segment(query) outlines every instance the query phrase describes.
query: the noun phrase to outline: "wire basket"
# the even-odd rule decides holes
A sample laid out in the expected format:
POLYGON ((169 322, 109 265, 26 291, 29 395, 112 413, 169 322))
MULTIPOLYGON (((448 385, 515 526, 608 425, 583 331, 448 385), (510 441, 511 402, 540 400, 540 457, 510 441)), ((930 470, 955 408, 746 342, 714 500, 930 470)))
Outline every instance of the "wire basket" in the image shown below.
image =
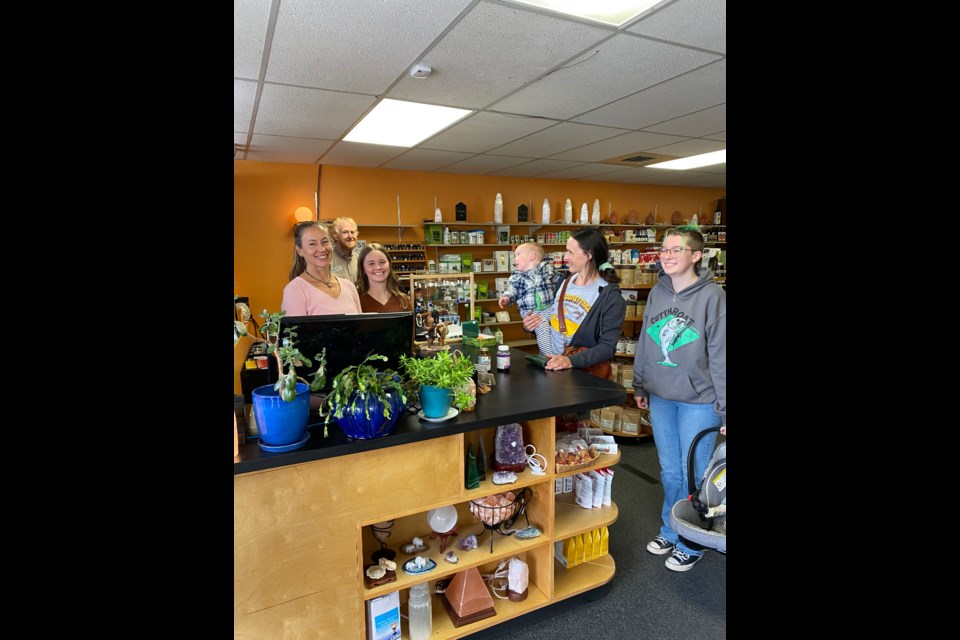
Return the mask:
POLYGON ((470 511, 486 530, 491 531, 490 542, 490 551, 493 552, 493 531, 505 536, 510 535, 514 532, 509 530, 522 514, 527 520, 527 525, 531 526, 525 512, 525 506, 532 496, 532 490, 528 487, 516 492, 508 491, 468 501, 470 511))

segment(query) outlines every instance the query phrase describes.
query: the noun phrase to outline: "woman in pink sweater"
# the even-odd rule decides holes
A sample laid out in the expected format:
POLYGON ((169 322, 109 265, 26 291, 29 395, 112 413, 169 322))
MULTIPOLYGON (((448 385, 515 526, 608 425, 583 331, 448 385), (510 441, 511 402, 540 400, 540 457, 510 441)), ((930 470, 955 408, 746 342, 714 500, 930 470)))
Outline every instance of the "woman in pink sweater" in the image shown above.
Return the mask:
POLYGON ((331 274, 330 265, 333 248, 327 228, 317 220, 298 224, 295 230, 295 241, 293 265, 290 274, 290 281, 283 290, 281 309, 289 316, 322 315, 348 313, 362 313, 357 287, 350 281, 331 274))

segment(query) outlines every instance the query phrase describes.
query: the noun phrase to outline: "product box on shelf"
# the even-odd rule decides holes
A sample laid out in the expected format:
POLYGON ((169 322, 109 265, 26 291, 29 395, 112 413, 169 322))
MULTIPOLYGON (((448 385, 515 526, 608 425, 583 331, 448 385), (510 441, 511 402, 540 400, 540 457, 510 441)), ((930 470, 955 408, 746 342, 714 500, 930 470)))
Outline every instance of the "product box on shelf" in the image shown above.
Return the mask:
POLYGON ((487 272, 492 272, 496 271, 496 261, 492 258, 482 258, 482 271, 487 272))
POLYGON ((463 322, 462 326, 463 336, 463 345, 478 347, 487 346, 495 346, 497 343, 496 337, 491 335, 479 332, 479 323, 476 320, 463 322))
POLYGON ((442 244, 443 236, 443 224, 424 224, 424 245, 437 245, 442 244))
POLYGON ((623 433, 639 434, 640 414, 640 410, 636 408, 623 408, 622 415, 621 429, 623 433))
POLYGON ((498 344, 495 336, 483 333, 476 336, 463 336, 463 343, 470 346, 483 347, 495 346, 498 344))
POLYGON ((366 602, 367 614, 367 640, 401 640, 401 628, 399 591, 372 599, 366 602))

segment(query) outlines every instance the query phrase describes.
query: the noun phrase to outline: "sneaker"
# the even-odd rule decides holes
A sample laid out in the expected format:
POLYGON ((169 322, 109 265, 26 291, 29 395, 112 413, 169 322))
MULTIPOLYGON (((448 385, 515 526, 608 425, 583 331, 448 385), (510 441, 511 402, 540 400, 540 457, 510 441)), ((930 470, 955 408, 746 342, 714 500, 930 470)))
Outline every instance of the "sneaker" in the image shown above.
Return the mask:
POLYGON ((661 555, 669 553, 674 549, 675 545, 663 537, 658 535, 655 539, 648 543, 646 547, 647 551, 656 555, 661 555))
POLYGON ((665 565, 668 569, 679 572, 688 571, 697 562, 702 558, 702 555, 694 555, 683 552, 678 549, 674 549, 670 558, 666 560, 665 565))

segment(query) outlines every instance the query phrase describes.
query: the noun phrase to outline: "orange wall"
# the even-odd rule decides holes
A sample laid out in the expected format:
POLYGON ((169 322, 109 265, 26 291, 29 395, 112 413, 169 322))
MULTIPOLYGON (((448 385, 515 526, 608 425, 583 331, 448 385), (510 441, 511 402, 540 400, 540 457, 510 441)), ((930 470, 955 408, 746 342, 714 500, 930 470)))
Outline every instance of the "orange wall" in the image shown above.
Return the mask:
MULTIPOLYGON (((401 224, 419 224, 424 218, 433 219, 434 196, 446 222, 454 220, 455 203, 465 202, 469 221, 492 221, 495 195, 499 191, 504 199, 504 222, 515 222, 519 204, 531 206, 530 219, 538 223, 544 198, 550 199, 552 219, 562 216, 565 198, 571 198, 576 222, 583 202, 592 211, 593 200, 599 198, 604 219, 610 206, 621 219, 631 208, 637 210, 641 223, 656 204, 659 222, 667 222, 674 211, 679 210, 685 219, 702 210, 706 219, 711 219, 718 198, 725 196, 725 189, 636 185, 596 181, 558 180, 375 169, 234 160, 234 260, 235 294, 249 297, 254 317, 264 309, 278 312, 292 262, 294 211, 299 205, 313 208, 319 168, 320 172, 319 214, 322 220, 348 214, 357 221, 362 239, 397 243, 397 230, 364 229, 364 223, 397 224, 397 196, 400 198, 401 224)), ((243 338, 234 351, 235 393, 240 393, 239 372, 250 341, 243 338)), ((422 242, 422 228, 403 231, 403 242, 422 242)))

